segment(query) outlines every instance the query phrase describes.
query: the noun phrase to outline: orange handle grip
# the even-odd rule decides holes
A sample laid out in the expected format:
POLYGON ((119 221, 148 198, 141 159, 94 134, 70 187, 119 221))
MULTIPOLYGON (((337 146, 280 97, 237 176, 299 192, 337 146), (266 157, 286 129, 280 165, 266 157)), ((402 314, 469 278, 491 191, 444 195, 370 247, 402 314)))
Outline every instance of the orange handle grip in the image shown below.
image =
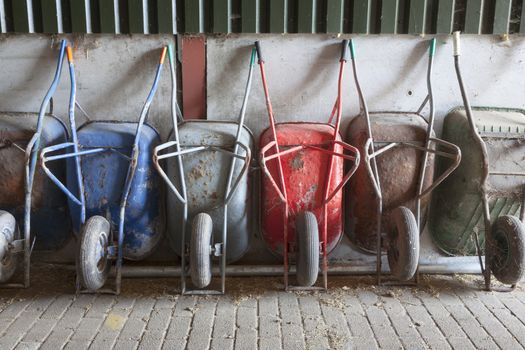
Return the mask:
POLYGON ((73 61, 73 55, 72 48, 69 46, 67 46, 66 49, 68 62, 73 63, 74 59, 73 61))
POLYGON ((164 63, 167 51, 167 47, 164 47, 161 54, 160 60, 160 64, 163 64, 164 63))

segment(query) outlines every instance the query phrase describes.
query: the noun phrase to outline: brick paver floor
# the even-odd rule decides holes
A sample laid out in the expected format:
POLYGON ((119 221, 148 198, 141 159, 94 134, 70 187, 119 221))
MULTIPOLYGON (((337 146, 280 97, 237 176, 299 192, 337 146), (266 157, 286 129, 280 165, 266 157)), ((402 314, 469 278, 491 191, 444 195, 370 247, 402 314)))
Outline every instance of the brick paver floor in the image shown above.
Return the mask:
POLYGON ((517 349, 525 347, 525 291, 519 289, 512 293, 483 292, 478 289, 480 276, 425 276, 418 287, 376 287, 370 277, 331 277, 329 292, 282 292, 279 278, 229 278, 228 283, 228 295, 219 297, 177 296, 177 279, 123 280, 123 293, 119 297, 108 295, 74 295, 72 287, 73 275, 71 271, 56 267, 38 267, 33 270, 34 282, 31 289, 22 291, 0 290, 0 349, 196 349, 375 349, 425 349, 517 349))

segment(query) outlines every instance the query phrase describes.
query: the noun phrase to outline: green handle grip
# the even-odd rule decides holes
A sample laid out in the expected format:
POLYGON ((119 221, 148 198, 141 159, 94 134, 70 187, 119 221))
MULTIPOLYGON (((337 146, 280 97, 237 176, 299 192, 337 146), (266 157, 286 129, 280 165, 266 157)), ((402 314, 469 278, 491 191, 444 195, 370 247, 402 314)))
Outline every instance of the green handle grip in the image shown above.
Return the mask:
POLYGON ((174 63, 173 49, 172 45, 168 45, 168 57, 171 65, 172 64, 174 63))
POLYGON ((431 38, 429 50, 429 55, 430 57, 434 56, 436 48, 436 38, 433 38, 432 40, 431 38))
POLYGON ((356 58, 356 55, 354 43, 352 39, 350 39, 349 44, 350 48, 350 52, 352 60, 356 58))
POLYGON ((257 53, 256 48, 252 48, 251 54, 250 65, 251 66, 253 66, 255 62, 257 53))

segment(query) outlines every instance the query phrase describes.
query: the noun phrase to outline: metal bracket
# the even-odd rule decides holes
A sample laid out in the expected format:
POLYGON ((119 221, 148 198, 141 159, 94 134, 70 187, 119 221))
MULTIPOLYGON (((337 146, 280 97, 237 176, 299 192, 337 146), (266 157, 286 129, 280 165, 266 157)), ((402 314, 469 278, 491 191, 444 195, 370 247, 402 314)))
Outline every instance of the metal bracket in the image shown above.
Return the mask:
POLYGON ((114 244, 115 245, 108 245, 108 247, 106 249, 108 255, 108 259, 116 259, 118 248, 118 246, 114 244))
POLYGON ((24 250, 24 245, 25 239, 18 239, 20 240, 15 240, 10 243, 9 244, 9 249, 13 254, 23 252, 24 250))
POLYGON ((212 254, 217 257, 222 256, 223 248, 223 243, 217 243, 213 245, 212 250, 212 254))

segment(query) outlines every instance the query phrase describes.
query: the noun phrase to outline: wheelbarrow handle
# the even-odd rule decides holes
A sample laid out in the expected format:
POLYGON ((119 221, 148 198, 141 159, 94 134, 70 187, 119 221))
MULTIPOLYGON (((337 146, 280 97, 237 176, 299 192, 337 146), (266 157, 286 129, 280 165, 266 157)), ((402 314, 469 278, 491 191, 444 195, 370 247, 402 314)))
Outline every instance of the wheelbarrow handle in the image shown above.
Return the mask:
POLYGON ((460 41, 460 31, 455 31, 453 34, 453 55, 456 56, 460 56, 461 52, 460 41))
POLYGON ((262 50, 261 46, 260 41, 255 41, 255 46, 257 53, 258 59, 258 63, 264 63, 264 59, 262 54, 262 50))
POLYGON ((341 56, 340 61, 345 61, 346 63, 349 59, 349 51, 348 53, 349 40, 346 39, 342 41, 341 56))

